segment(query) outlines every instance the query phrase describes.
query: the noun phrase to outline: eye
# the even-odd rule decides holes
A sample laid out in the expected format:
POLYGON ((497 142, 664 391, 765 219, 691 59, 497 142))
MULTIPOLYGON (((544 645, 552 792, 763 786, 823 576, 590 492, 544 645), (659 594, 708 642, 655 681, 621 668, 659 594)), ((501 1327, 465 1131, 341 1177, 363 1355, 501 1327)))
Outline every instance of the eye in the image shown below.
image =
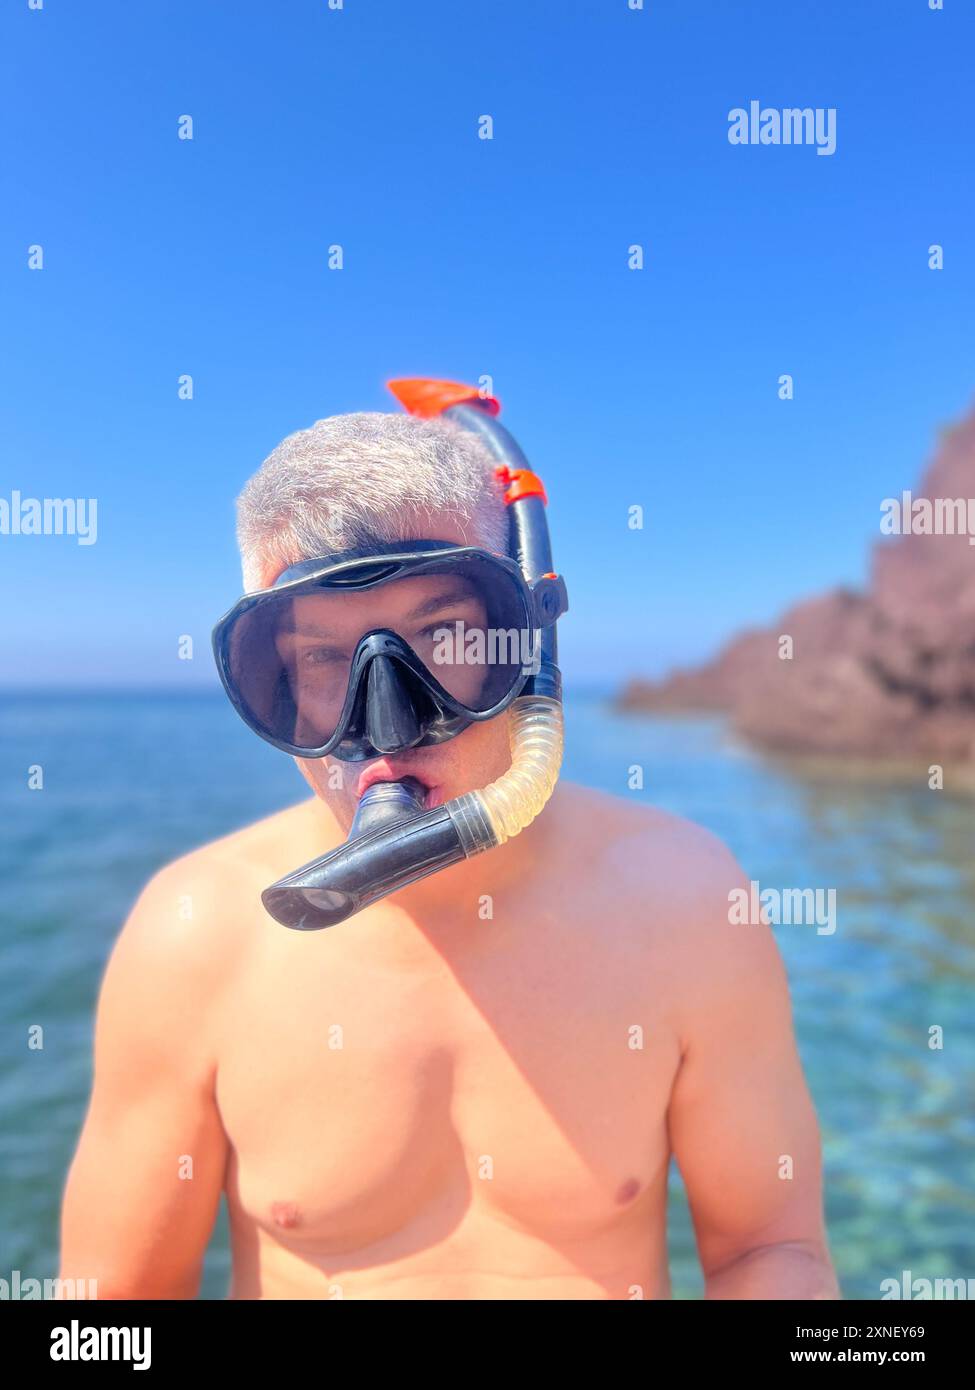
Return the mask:
POLYGON ((332 648, 320 647, 305 648, 299 655, 299 665, 306 666, 326 667, 340 665, 345 659, 343 655, 332 648))
POLYGON ((434 639, 446 631, 453 637, 455 624, 463 619, 457 617, 444 617, 419 630, 416 636, 434 639))

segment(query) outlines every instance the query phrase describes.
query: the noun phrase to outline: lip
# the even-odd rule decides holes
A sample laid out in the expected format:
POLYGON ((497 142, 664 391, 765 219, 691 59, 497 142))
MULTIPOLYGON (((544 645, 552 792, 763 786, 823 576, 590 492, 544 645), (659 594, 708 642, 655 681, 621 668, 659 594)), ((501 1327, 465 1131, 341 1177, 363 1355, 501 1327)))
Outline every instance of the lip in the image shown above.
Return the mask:
POLYGON ((407 761, 391 757, 381 757, 373 762, 361 773, 357 784, 356 793, 358 800, 371 785, 381 782, 399 781, 407 777, 412 777, 426 788, 426 794, 424 800, 424 809, 432 809, 443 802, 442 788, 424 771, 407 761))

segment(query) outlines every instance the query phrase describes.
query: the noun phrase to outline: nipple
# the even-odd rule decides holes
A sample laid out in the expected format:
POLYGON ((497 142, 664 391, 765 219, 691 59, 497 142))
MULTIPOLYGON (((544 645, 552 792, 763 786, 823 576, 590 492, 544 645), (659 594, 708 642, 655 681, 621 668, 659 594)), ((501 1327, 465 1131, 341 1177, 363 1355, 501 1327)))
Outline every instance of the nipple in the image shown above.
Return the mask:
POLYGON ((299 1221, 299 1211, 296 1203, 284 1201, 277 1201, 272 1204, 271 1213, 275 1225, 285 1229, 295 1227, 299 1221))

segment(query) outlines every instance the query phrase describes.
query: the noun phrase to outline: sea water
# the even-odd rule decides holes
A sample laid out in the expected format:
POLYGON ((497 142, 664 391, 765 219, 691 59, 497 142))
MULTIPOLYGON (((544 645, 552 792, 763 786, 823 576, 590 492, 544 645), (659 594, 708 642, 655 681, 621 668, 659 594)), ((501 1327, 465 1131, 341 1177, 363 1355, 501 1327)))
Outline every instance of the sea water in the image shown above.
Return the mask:
MULTIPOLYGON (((799 1049, 822 1129, 828 1235, 845 1298, 880 1299, 884 1280, 975 1277, 975 1043, 971 1027, 975 978, 975 874, 972 803, 918 783, 898 785, 776 766, 735 743, 720 719, 685 720, 616 715, 604 693, 567 691, 566 777, 676 812, 706 826, 728 842, 750 878, 765 887, 836 890, 836 929, 827 936, 800 922, 774 927, 788 972, 799 1049)), ((0 1277, 15 1268, 36 1279, 56 1275, 60 1198, 89 1094, 94 1005, 104 964, 122 922, 148 876, 175 856, 302 798, 307 791, 291 761, 250 734, 219 693, 171 694, 0 694, 0 1029, 0 1277), (43 1025, 43 1049, 28 1048, 29 1029, 43 1025)), ((699 1297, 703 1288, 681 1176, 672 1168, 668 1240, 675 1297, 699 1297)), ((202 1297, 225 1297, 230 1265, 223 1208, 207 1256, 202 1297)))

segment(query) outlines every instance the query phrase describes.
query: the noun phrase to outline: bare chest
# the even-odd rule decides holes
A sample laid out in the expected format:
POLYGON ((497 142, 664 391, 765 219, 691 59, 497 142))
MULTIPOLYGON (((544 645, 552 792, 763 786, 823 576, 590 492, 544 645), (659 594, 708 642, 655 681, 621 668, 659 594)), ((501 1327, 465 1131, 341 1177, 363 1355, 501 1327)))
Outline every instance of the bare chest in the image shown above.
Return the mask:
POLYGON ((294 1248, 322 1254, 365 1250, 423 1223, 425 1242, 456 1227, 470 1210, 545 1239, 570 1241, 596 1236, 652 1195, 658 1201, 668 1159, 665 1112, 680 1057, 646 959, 588 948, 585 942, 553 953, 541 932, 529 946, 450 963, 438 957, 403 964, 383 961, 370 951, 308 949, 309 939, 290 937, 243 973, 222 1033, 217 1098, 232 1152, 227 1191, 232 1213, 294 1248))

